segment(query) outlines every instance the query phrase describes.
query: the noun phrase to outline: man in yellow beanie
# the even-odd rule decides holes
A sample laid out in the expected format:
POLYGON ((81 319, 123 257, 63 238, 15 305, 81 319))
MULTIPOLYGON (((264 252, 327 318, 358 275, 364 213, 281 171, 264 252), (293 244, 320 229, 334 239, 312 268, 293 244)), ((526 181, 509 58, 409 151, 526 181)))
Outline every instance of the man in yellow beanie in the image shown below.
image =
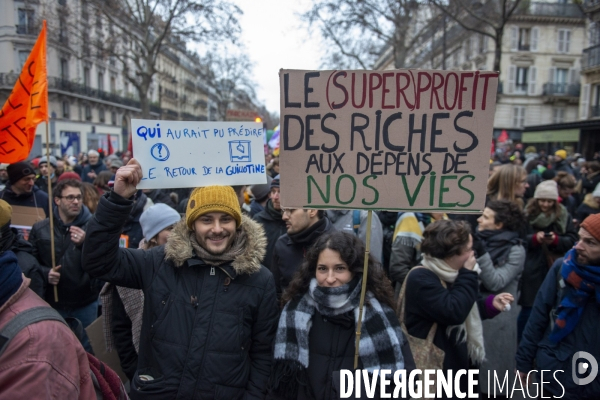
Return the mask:
POLYGON ((185 218, 175 225, 166 245, 147 250, 118 248, 119 237, 132 205, 132 198, 143 175, 139 163, 133 158, 116 172, 114 190, 101 198, 95 216, 89 223, 83 251, 84 267, 90 275, 120 286, 142 289, 145 295, 143 319, 139 347, 138 369, 131 384, 131 397, 137 399, 150 398, 263 399, 265 395, 271 364, 271 351, 278 318, 277 298, 273 276, 260 262, 265 253, 266 241, 262 226, 242 214, 236 193, 230 186, 211 186, 194 189, 188 200, 185 218))
POLYGON ((564 171, 574 176, 574 173, 568 162, 566 161, 567 157, 567 152, 563 149, 556 151, 554 155, 555 159, 554 165, 554 169, 556 172, 563 171, 564 171))

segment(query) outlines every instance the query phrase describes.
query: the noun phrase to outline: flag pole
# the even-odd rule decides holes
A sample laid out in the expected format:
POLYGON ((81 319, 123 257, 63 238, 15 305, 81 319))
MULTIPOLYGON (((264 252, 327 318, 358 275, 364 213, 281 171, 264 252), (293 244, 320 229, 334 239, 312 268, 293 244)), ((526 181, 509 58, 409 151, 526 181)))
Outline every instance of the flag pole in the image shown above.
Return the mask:
POLYGON ((364 265, 362 283, 361 293, 359 305, 359 314, 356 329, 355 354, 354 357, 354 369, 356 370, 358 367, 359 351, 359 347, 361 334, 363 310, 366 292, 369 262, 370 246, 371 232, 372 214, 372 210, 368 210, 367 225, 364 261, 364 265))

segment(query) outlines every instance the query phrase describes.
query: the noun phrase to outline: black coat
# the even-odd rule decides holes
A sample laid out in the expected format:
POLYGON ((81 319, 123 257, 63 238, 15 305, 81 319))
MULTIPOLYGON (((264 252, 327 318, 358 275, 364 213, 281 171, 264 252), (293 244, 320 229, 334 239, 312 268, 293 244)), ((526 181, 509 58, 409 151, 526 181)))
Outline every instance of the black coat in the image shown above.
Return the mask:
POLYGON ((97 164, 94 165, 88 164, 84 167, 81 173, 81 177, 83 182, 93 183, 94 179, 92 179, 88 177, 88 173, 92 172, 93 171, 97 175, 101 172, 107 170, 108 170, 106 166, 102 160, 99 160, 97 164))
POLYGON ((45 217, 49 217, 49 204, 48 195, 36 186, 34 184, 32 192, 19 195, 12 191, 11 186, 7 185, 5 189, 0 194, 0 199, 2 199, 12 206, 36 207, 44 209, 45 217))
MULTIPOLYGON (((327 217, 324 217, 317 222, 302 233, 304 233, 302 240, 294 240, 286 233, 278 239, 275 245, 271 270, 274 276, 278 294, 282 293, 286 289, 293 277, 304 261, 306 252, 321 235, 331 232, 335 229, 330 221, 327 217)), ((298 237, 297 233, 294 237, 298 237)))
POLYGON ((585 385, 576 385, 572 379, 575 352, 584 351, 591 354, 596 360, 600 360, 600 308, 592 296, 585 306, 582 314, 574 330, 556 345, 548 339, 549 333, 550 315, 556 307, 558 302, 558 276, 562 263, 562 257, 556 261, 547 275, 538 293, 530 316, 522 337, 516 356, 517 370, 525 372, 538 369, 538 382, 540 382, 539 370, 552 370, 544 374, 544 388, 549 394, 557 396, 564 394, 563 400, 595 400, 600 398, 600 379, 596 378, 592 383, 585 385), (560 384, 553 377, 554 371, 563 370, 555 375, 560 384))
POLYGON ((133 343, 132 326, 132 322, 127 314, 123 303, 119 295, 117 288, 113 286, 112 295, 112 333, 114 341, 114 346, 117 351, 119 357, 121 368, 130 381, 133 381, 134 376, 137 369, 138 356, 133 343))
MULTIPOLYGON (((77 308, 85 306, 97 300, 102 286, 101 282, 91 278, 88 273, 83 270, 81 254, 82 249, 71 241, 71 236, 68 228, 73 225, 85 230, 92 213, 84 205, 80 214, 72 224, 64 224, 61 220, 55 206, 54 217, 54 242, 56 265, 62 266, 59 271, 61 275, 58 285, 58 304, 54 300, 54 285, 47 285, 45 299, 53 308, 77 308)), ((52 266, 51 255, 50 220, 48 218, 34 224, 29 236, 29 241, 33 246, 34 254, 40 263, 46 278, 52 266)))
POLYGON ((254 215, 253 219, 262 225, 267 238, 267 243, 266 254, 262 264, 272 271, 272 264, 275 245, 279 238, 286 233, 286 225, 284 220, 283 222, 281 212, 269 207, 270 198, 267 205, 264 210, 254 215))
POLYGON ((34 249, 30 242, 24 239, 22 235, 16 231, 13 227, 11 230, 14 235, 10 249, 12 251, 16 254, 20 268, 25 276, 31 279, 29 287, 34 292, 43 299, 45 297, 47 282, 47 275, 35 256, 34 255, 34 249))
POLYGON ((172 200, 167 190, 155 189, 145 193, 145 195, 155 204, 162 203, 167 205, 176 210, 177 206, 172 200))
POLYGON ((133 204, 133 207, 124 224, 122 234, 128 238, 128 248, 138 249, 140 241, 144 238, 141 225, 139 221, 142 214, 147 207, 148 197, 144 193, 140 193, 133 204))
MULTIPOLYGON (((538 232, 530 227, 530 232, 527 234, 525 243, 526 253, 526 259, 524 268, 519 287, 521 294, 519 298, 518 304, 525 307, 530 307, 534 304, 535 297, 546 276, 550 267, 548 257, 542 246, 534 243, 533 236, 538 232)), ((554 255, 563 255, 570 250, 578 239, 577 230, 573 224, 571 214, 567 218, 566 232, 562 235, 558 235, 558 241, 556 245, 548 245, 549 252, 554 255)), ((543 231, 557 233, 558 227, 553 224, 543 231)))
POLYGON ((101 198, 96 214, 89 223, 83 254, 85 268, 91 275, 120 286, 142 289, 145 295, 138 367, 132 386, 132 399, 260 399, 264 397, 271 364, 271 348, 277 324, 278 311, 274 281, 271 273, 260 265, 266 243, 261 227, 247 217, 242 217, 242 225, 247 233, 247 243, 244 253, 233 261, 214 268, 196 256, 189 239, 189 232, 184 220, 176 225, 167 244, 147 251, 138 249, 121 249, 118 245, 121 229, 131 210, 132 202, 113 193, 101 198), (138 378, 143 374, 154 376, 154 380, 144 382, 138 378))
MULTIPOLYGON (((479 368, 470 361, 466 342, 457 342, 457 329, 453 330, 449 337, 446 332, 448 326, 463 324, 476 301, 479 308, 481 318, 485 319, 491 317, 486 313, 485 300, 479 296, 478 287, 478 276, 476 272, 462 268, 459 272, 454 284, 447 284, 448 288, 443 287, 439 278, 435 273, 425 268, 418 268, 411 271, 407 278, 405 298, 405 317, 404 321, 409 334, 422 339, 426 338, 434 322, 438 323, 433 343, 445 352, 443 370, 474 369, 479 368)), ((467 379, 461 379, 461 389, 466 393, 467 385, 467 379)))

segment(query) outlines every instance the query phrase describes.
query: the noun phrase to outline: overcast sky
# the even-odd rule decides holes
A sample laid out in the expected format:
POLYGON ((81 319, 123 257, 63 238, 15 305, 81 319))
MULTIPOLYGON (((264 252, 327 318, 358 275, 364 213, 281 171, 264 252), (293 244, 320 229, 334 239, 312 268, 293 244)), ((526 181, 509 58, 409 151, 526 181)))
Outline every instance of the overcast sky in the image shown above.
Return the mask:
POLYGON ((310 8, 311 1, 303 0, 234 0, 244 13, 240 21, 242 32, 242 41, 246 47, 246 52, 254 63, 254 78, 257 84, 256 91, 258 100, 265 104, 269 111, 279 113, 279 84, 278 73, 279 69, 319 69, 321 57, 320 46, 321 40, 318 32, 311 34, 301 22, 297 14, 310 8))

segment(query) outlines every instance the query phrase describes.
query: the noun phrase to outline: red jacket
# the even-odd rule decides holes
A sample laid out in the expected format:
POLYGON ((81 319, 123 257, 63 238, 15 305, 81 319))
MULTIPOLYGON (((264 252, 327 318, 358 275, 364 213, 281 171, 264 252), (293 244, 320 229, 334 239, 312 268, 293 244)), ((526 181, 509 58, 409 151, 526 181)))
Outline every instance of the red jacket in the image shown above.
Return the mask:
MULTIPOLYGON (((10 343, 0 359, 0 391, 2 398, 35 400, 40 399, 95 399, 96 397, 90 373, 90 369, 86 353, 78 340, 67 326, 57 321, 43 321, 30 325, 19 332, 10 343)), ((49 305, 28 288, 30 280, 23 276, 23 283, 19 289, 0 309, 0 330, 4 327, 15 315, 30 308, 49 305)))

